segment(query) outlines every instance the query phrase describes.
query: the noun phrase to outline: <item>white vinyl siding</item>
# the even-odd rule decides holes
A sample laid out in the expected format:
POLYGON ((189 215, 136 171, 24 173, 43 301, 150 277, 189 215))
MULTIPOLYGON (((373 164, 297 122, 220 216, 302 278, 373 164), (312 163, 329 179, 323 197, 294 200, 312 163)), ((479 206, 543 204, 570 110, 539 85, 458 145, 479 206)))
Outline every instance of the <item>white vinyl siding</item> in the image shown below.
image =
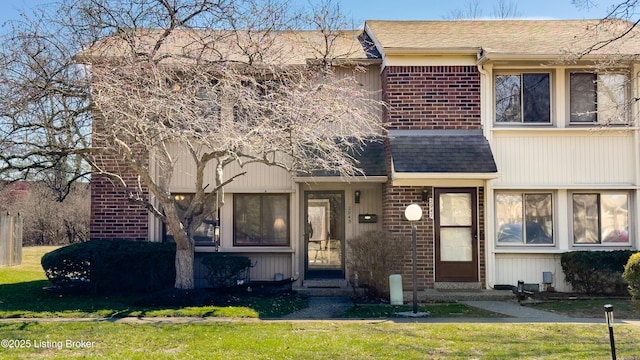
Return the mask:
POLYGON ((496 131, 493 136, 492 148, 497 166, 502 175, 492 183, 497 187, 516 186, 520 187, 561 186, 602 186, 606 185, 625 186, 635 184, 635 148, 633 130, 623 131, 568 131, 550 129, 546 131, 496 131))

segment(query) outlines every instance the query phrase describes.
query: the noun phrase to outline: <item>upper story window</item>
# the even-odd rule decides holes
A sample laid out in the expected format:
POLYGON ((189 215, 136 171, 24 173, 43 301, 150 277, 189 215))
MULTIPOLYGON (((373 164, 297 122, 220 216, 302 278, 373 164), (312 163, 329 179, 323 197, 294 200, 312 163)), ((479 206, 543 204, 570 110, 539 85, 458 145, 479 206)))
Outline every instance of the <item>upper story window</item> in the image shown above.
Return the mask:
POLYGON ((288 246, 290 243, 289 198, 289 194, 234 194, 234 246, 288 246))
POLYGON ((573 241, 574 245, 630 245, 629 232, 629 193, 625 192, 607 192, 605 193, 572 193, 572 200, 573 232, 573 241))
POLYGON ((553 245, 553 218, 552 193, 537 193, 505 192, 496 194, 497 245, 553 245))
POLYGON ((495 97, 496 123, 523 123, 527 124, 534 123, 551 123, 550 108, 551 100, 550 73, 524 73, 498 74, 495 78, 495 97))
POLYGON ((613 124, 626 124, 626 80, 624 74, 598 74, 591 72, 570 72, 569 79, 570 122, 577 124, 590 123, 613 124))

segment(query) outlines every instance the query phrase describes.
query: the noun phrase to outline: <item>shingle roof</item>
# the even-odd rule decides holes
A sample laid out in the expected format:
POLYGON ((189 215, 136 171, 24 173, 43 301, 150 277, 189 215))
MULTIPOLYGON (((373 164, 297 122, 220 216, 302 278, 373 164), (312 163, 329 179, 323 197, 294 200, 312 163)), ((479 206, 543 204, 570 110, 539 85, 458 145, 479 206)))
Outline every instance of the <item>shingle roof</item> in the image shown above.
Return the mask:
POLYGON ((431 131, 412 134, 402 135, 403 131, 390 134, 389 139, 393 164, 395 172, 406 173, 497 173, 497 168, 487 139, 479 132, 463 130, 445 130, 441 131, 431 131))
MULTIPOLYGON (((362 149, 354 152, 351 154, 357 162, 357 167, 362 170, 365 176, 386 176, 387 174, 385 151, 383 139, 378 139, 375 141, 366 142, 362 149)), ((319 177, 328 176, 340 176, 336 171, 314 171, 311 176, 319 177)))
MULTIPOLYGON (((326 51, 325 38, 319 31, 274 31, 267 33, 240 31, 193 29, 176 29, 161 44, 157 56, 174 55, 179 62, 199 57, 212 61, 226 60, 246 61, 246 53, 253 55, 256 63, 283 65, 293 65, 304 64, 311 59, 321 59, 326 51)), ((164 32, 158 29, 139 29, 128 33, 124 32, 103 38, 75 57, 80 61, 89 63, 101 59, 115 58, 131 53, 132 43, 138 53, 143 54, 151 51, 164 32)), ((362 30, 346 30, 332 35, 336 37, 330 39, 332 52, 326 56, 330 59, 345 59, 349 60, 378 58, 369 52, 377 50, 362 37, 362 30)))
MULTIPOLYGON (((600 20, 503 20, 433 21, 390 21, 370 20, 365 22, 365 30, 376 40, 378 45, 385 49, 465 49, 480 48, 489 53, 553 55, 563 54, 573 51, 582 51, 595 43, 631 27, 632 23, 621 20, 604 21, 600 20)), ((617 53, 640 54, 640 30, 634 28, 631 33, 614 46, 607 47, 594 53, 599 55, 617 53)))

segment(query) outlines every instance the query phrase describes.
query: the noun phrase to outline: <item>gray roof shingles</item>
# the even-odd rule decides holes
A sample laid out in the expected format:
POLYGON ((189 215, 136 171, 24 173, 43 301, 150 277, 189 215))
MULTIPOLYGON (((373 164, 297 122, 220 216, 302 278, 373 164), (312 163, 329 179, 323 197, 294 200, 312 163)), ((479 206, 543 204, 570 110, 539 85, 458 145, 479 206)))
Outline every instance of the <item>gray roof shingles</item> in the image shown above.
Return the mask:
POLYGON ((434 131, 434 132, 417 135, 410 135, 406 136, 398 135, 390 136, 389 139, 395 172, 414 173, 496 173, 497 169, 490 146, 486 138, 480 133, 471 133, 464 131, 452 131, 444 132, 434 131))
MULTIPOLYGON (((362 170, 364 176, 387 176, 386 161, 383 139, 377 139, 373 141, 368 141, 363 145, 362 149, 357 150, 351 154, 357 162, 357 167, 362 170)), ((338 171, 316 170, 311 173, 311 177, 334 176, 339 176, 338 171)), ((308 175, 298 174, 301 176, 306 176, 308 175)))

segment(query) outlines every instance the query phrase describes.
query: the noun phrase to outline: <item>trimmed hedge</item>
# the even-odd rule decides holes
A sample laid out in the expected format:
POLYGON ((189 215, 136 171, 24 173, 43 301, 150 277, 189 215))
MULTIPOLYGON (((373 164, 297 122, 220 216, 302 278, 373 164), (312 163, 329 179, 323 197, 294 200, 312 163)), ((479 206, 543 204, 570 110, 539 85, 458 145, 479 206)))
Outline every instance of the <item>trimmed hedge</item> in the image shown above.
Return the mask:
POLYGON ((640 300, 640 252, 632 255, 625 266, 625 270, 622 276, 628 283, 628 288, 634 300, 640 300))
POLYGON ((626 283, 622 277, 625 265, 630 257, 636 251, 626 250, 617 250, 613 251, 578 251, 563 253, 561 256, 561 265, 565 275, 566 281, 571 284, 573 288, 576 292, 594 295, 604 294, 609 295, 628 295, 626 283))
POLYGON ((88 242, 69 245, 48 253, 42 257, 41 263, 46 275, 53 285, 61 289, 77 289, 90 291, 96 293, 127 293, 150 292, 172 287, 175 283, 175 244, 120 240, 92 240, 88 242))
POLYGON ((201 262, 208 270, 208 275, 207 279, 212 288, 219 289, 229 289, 244 285, 248 285, 250 278, 250 268, 252 267, 251 260, 245 256, 232 255, 220 253, 214 253, 203 256, 201 262))

